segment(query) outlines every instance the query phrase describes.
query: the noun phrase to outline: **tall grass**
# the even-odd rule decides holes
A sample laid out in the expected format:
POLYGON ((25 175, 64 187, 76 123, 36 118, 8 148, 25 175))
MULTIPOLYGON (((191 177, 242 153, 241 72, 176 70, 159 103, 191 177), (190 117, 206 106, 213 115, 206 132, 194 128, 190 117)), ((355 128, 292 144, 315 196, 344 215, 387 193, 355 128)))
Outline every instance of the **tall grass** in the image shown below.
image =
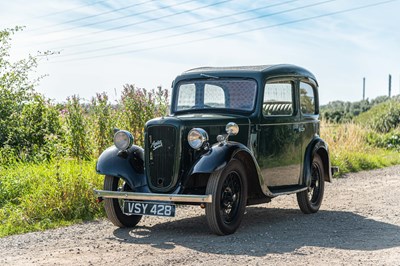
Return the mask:
POLYGON ((17 163, 11 166, 0 168, 0 237, 12 234, 52 228, 62 225, 65 225, 84 220, 90 220, 104 215, 101 204, 97 204, 92 189, 102 187, 103 177, 95 173, 95 161, 89 161, 62 160, 63 161, 48 162, 39 164, 29 163, 17 163))
POLYGON ((331 160, 332 165, 339 166, 340 171, 339 175, 347 174, 346 173, 379 168, 397 164, 400 164, 400 158, 399 153, 395 150, 390 150, 381 148, 371 145, 368 142, 369 131, 359 124, 351 123, 339 124, 331 123, 324 121, 321 126, 321 136, 329 145, 331 160))

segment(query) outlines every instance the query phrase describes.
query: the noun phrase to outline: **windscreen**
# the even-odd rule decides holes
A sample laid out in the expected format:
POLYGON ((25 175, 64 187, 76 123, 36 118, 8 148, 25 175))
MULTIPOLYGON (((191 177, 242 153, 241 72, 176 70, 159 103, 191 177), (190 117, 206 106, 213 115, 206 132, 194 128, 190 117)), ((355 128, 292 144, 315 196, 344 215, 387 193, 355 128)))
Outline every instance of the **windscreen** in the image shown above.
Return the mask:
POLYGON ((175 91, 177 94, 175 107, 175 111, 203 109, 229 109, 234 110, 249 111, 253 110, 255 102, 257 88, 257 84, 255 80, 243 79, 215 79, 211 80, 193 80, 181 82, 178 85, 175 91))

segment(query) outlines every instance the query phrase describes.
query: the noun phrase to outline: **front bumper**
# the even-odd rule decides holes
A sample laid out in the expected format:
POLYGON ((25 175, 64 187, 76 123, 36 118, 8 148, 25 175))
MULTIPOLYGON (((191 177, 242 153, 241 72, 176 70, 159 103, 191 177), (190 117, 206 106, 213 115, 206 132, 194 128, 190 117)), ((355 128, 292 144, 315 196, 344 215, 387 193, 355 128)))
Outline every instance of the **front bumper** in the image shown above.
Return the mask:
POLYGON ((155 201, 166 201, 173 202, 194 203, 212 203, 212 195, 203 195, 169 194, 143 193, 131 192, 108 191, 102 190, 94 190, 95 196, 102 198, 108 198, 127 199, 132 200, 155 201))

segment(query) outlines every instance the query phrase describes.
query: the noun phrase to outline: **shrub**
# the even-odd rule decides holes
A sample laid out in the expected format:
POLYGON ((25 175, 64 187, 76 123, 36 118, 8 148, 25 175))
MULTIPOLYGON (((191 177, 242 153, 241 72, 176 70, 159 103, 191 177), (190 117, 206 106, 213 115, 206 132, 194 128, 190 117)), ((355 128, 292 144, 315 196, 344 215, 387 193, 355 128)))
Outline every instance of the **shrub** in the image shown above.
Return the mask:
POLYGON ((97 93, 95 97, 92 98, 90 110, 90 116, 93 118, 89 120, 92 121, 92 130, 91 134, 93 137, 95 146, 97 150, 97 156, 101 154, 102 151, 112 144, 113 134, 113 129, 115 126, 115 122, 112 118, 112 108, 108 101, 108 97, 106 93, 97 93))
POLYGON ((160 87, 156 90, 147 91, 146 89, 138 88, 133 85, 125 85, 119 103, 119 108, 116 118, 119 127, 128 130, 133 133, 136 145, 143 145, 144 135, 143 129, 147 121, 153 118, 167 115, 168 103, 168 93, 160 87))
POLYGON ((88 132, 88 123, 85 117, 85 111, 81 104, 79 96, 75 95, 68 98, 66 109, 64 112, 65 116, 66 128, 66 137, 69 148, 69 152, 72 157, 79 159, 89 160, 92 156, 90 139, 88 132))
POLYGON ((355 119, 356 122, 365 126, 377 132, 383 133, 387 133, 394 129, 400 125, 400 101, 395 99, 387 101, 375 106, 355 119))
POLYGON ((400 151, 400 129, 396 129, 389 132, 385 134, 380 134, 374 131, 370 131, 367 136, 367 141, 368 143, 377 147, 388 149, 391 149, 400 151))
POLYGON ((40 94, 32 94, 32 99, 22 105, 22 109, 20 113, 15 112, 11 115, 10 120, 13 125, 5 143, 10 146, 19 151, 18 159, 25 161, 35 161, 50 160, 54 154, 62 151, 62 148, 60 151, 55 147, 59 144, 58 140, 62 139, 61 125, 58 110, 40 94))

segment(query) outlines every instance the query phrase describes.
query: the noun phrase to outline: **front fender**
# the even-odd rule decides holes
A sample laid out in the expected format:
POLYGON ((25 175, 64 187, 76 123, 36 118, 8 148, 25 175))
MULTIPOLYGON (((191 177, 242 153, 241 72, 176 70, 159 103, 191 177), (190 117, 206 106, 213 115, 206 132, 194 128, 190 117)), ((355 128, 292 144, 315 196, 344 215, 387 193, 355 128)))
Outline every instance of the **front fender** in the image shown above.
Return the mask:
POLYGON ((263 194, 267 196, 271 196, 273 195, 266 185, 263 179, 256 159, 251 151, 243 144, 235 142, 229 142, 223 145, 219 144, 214 144, 208 152, 202 155, 194 165, 188 175, 189 176, 196 174, 210 174, 221 169, 226 166, 229 161, 233 158, 238 159, 244 163, 248 176, 249 187, 251 191, 259 194, 259 195, 263 194))
POLYGON ((149 192, 146 177, 144 173, 144 150, 140 147, 135 145, 126 151, 122 151, 118 150, 115 146, 110 147, 103 152, 98 159, 96 166, 97 173, 104 175, 108 175, 123 178, 131 188, 135 188, 135 192, 149 192))
POLYGON ((224 144, 214 144, 208 152, 202 155, 192 168, 189 175, 196 174, 207 173, 211 173, 218 170, 223 168, 239 150, 246 150, 251 153, 249 149, 244 145, 240 143, 234 142, 228 142, 224 144))
POLYGON ((303 167, 304 171, 303 172, 304 183, 308 186, 311 184, 311 164, 314 154, 316 153, 320 156, 324 166, 324 172, 325 174, 324 179, 328 182, 332 182, 332 176, 330 159, 329 154, 328 144, 322 139, 317 135, 309 144, 306 149, 303 167))

